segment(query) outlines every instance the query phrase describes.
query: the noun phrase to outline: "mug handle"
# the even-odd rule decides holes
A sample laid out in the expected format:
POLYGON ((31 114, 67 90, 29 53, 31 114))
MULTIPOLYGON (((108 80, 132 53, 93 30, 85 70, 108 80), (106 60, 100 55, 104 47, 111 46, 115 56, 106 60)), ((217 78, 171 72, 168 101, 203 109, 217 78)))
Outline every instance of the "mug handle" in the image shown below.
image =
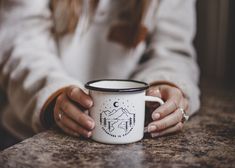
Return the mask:
POLYGON ((156 102, 157 102, 161 105, 165 104, 164 103, 164 102, 161 98, 152 96, 145 96, 145 101, 156 102))
MULTIPOLYGON (((145 101, 153 102, 157 102, 161 105, 165 104, 164 103, 164 102, 161 98, 152 96, 145 96, 145 101)), ((147 133, 148 131, 148 127, 145 127, 144 129, 144 133, 147 133)))

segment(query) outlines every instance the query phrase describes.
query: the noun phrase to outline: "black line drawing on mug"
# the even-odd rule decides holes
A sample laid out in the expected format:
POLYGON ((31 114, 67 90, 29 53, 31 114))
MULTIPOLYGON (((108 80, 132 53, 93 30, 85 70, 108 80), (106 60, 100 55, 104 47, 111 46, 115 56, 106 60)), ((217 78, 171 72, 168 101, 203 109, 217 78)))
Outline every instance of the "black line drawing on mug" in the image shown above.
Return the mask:
POLYGON ((103 110, 100 114, 100 125, 101 125, 103 130, 108 134, 115 137, 119 137, 128 135, 132 130, 135 124, 135 114, 130 112, 129 111, 127 108, 123 107, 119 107, 120 102, 116 101, 114 101, 112 105, 114 107, 107 110, 103 110))
POLYGON ((116 100, 113 104, 114 107, 119 107, 119 104, 116 100))

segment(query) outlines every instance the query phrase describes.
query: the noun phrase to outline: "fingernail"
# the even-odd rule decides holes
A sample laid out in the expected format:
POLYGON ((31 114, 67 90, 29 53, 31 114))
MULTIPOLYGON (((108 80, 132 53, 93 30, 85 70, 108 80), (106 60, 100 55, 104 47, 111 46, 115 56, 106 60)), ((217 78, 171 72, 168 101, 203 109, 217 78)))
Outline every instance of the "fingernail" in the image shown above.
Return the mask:
POLYGON ((88 132, 87 137, 90 138, 92 134, 92 132, 88 132))
POLYGON ((156 130, 156 126, 152 125, 151 124, 148 128, 148 132, 151 132, 156 130))
POLYGON ((88 121, 88 125, 90 129, 93 129, 94 127, 94 122, 90 121, 88 121))
POLYGON ((93 103, 91 100, 87 100, 86 103, 86 104, 88 107, 92 107, 93 103))
POLYGON ((160 114, 158 113, 154 113, 152 118, 154 119, 152 120, 156 120, 160 118, 160 114))
POLYGON ((159 137, 160 135, 160 133, 151 133, 151 137, 154 138, 155 137, 159 137))

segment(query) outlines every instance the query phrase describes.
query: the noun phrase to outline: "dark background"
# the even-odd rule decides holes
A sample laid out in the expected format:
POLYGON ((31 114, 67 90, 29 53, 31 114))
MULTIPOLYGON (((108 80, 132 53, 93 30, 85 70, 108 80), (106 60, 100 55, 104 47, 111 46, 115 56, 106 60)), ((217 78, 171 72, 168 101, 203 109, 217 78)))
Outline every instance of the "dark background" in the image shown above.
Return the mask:
POLYGON ((212 84, 226 86, 235 86, 235 23, 235 0, 197 0, 197 35, 195 41, 195 45, 197 50, 198 56, 198 61, 200 66, 201 72, 201 83, 206 82, 212 84))

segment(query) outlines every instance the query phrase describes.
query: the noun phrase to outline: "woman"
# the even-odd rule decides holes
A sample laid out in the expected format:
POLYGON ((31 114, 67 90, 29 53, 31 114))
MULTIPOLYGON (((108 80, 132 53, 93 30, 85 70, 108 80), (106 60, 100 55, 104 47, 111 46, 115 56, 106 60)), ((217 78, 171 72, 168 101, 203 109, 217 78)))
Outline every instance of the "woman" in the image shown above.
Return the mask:
POLYGON ((22 139, 48 128, 55 124, 68 134, 78 136, 90 137, 95 126, 94 122, 85 111, 92 107, 93 102, 83 86, 86 81, 103 78, 115 78, 140 80, 149 83, 150 87, 147 94, 160 97, 167 103, 158 108, 155 104, 148 104, 151 120, 148 124, 148 131, 152 137, 156 137, 180 131, 183 127, 185 118, 191 115, 199 109, 198 69, 195 59, 195 54, 192 42, 195 32, 195 0, 133 0, 127 1, 121 0, 117 1, 109 0, 42 0, 38 1, 20 0, 7 0, 1 3, 0 36, 0 86, 8 101, 1 107, 2 115, 2 125, 15 136, 22 139))

